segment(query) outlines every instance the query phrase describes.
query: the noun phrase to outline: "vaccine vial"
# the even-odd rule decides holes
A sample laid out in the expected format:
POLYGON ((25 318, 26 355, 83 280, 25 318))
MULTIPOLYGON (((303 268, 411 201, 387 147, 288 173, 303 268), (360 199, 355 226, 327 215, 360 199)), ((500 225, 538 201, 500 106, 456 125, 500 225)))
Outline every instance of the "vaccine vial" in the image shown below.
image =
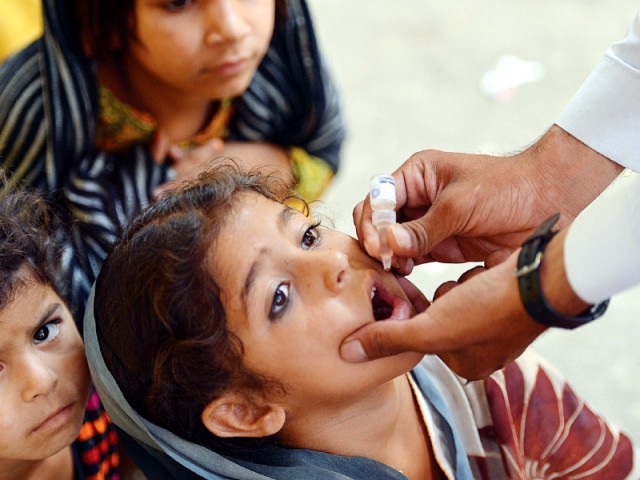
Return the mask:
POLYGON ((395 181, 391 175, 376 175, 370 179, 370 203, 373 211, 372 216, 372 223, 377 229, 380 241, 380 255, 384 270, 390 270, 391 266, 392 253, 387 240, 387 228, 396 222, 396 215, 395 208, 396 204, 395 181))

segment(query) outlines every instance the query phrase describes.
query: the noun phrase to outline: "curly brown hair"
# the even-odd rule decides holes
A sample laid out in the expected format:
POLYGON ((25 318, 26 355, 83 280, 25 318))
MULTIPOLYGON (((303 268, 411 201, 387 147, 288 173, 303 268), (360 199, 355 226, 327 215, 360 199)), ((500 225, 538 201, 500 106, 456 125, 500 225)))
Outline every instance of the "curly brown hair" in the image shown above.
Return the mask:
POLYGON ((65 301, 66 291, 64 279, 60 266, 64 242, 64 232, 58 219, 42 197, 26 190, 5 191, 4 187, 6 184, 4 176, 0 173, 0 211, 0 310, 4 309, 15 297, 19 289, 33 281, 51 287, 65 301))
POLYGON ((226 219, 231 217, 237 196, 244 193, 260 195, 278 202, 286 202, 290 187, 275 177, 266 176, 257 171, 241 171, 235 164, 222 163, 201 175, 197 181, 164 196, 134 219, 105 261, 96 283, 94 309, 99 345, 106 364, 130 404, 147 419, 189 440, 202 444, 221 452, 237 451, 238 445, 244 449, 251 440, 220 440, 204 427, 201 416, 205 406, 222 393, 233 390, 259 395, 282 386, 249 370, 242 362, 243 344, 227 328, 225 312, 220 297, 220 280, 212 277, 207 260, 226 219))

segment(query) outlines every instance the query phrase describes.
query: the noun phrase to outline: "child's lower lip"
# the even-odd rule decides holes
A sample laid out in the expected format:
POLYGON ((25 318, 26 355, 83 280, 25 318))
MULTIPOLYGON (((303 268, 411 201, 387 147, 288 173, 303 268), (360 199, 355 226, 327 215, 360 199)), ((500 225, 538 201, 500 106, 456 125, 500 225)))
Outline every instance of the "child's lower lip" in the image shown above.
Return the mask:
POLYGON ((64 407, 49 417, 34 429, 34 432, 42 431, 46 430, 55 429, 67 423, 68 423, 73 411, 73 403, 64 407))
POLYGON ((223 64, 215 68, 204 70, 208 73, 213 73, 219 76, 223 77, 227 77, 234 76, 244 71, 246 66, 247 62, 246 60, 238 60, 240 61, 231 62, 223 64))

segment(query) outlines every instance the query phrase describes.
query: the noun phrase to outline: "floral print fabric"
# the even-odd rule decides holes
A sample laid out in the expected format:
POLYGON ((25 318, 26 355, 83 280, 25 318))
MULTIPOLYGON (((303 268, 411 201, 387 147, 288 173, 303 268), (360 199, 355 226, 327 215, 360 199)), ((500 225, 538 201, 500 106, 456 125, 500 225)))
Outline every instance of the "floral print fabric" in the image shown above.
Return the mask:
POLYGON ((550 367, 525 357, 501 370, 484 381, 485 405, 489 412, 492 424, 479 426, 478 432, 485 451, 485 455, 470 455, 469 459, 478 478, 485 479, 503 478, 514 479, 547 479, 614 480, 640 477, 634 462, 634 449, 630 439, 600 416, 574 392, 567 382, 550 367))

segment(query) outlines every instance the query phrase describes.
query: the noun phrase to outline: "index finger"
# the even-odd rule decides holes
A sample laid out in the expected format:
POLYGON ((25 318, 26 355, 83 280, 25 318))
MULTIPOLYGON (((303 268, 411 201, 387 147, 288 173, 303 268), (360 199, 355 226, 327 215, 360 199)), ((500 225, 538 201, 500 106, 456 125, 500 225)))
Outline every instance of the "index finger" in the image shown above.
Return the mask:
POLYGON ((379 238, 376 230, 372 222, 372 211, 369 199, 369 194, 365 199, 357 204, 353 211, 353 219, 356 230, 357 238, 362 248, 370 255, 376 257, 379 251, 379 238))

